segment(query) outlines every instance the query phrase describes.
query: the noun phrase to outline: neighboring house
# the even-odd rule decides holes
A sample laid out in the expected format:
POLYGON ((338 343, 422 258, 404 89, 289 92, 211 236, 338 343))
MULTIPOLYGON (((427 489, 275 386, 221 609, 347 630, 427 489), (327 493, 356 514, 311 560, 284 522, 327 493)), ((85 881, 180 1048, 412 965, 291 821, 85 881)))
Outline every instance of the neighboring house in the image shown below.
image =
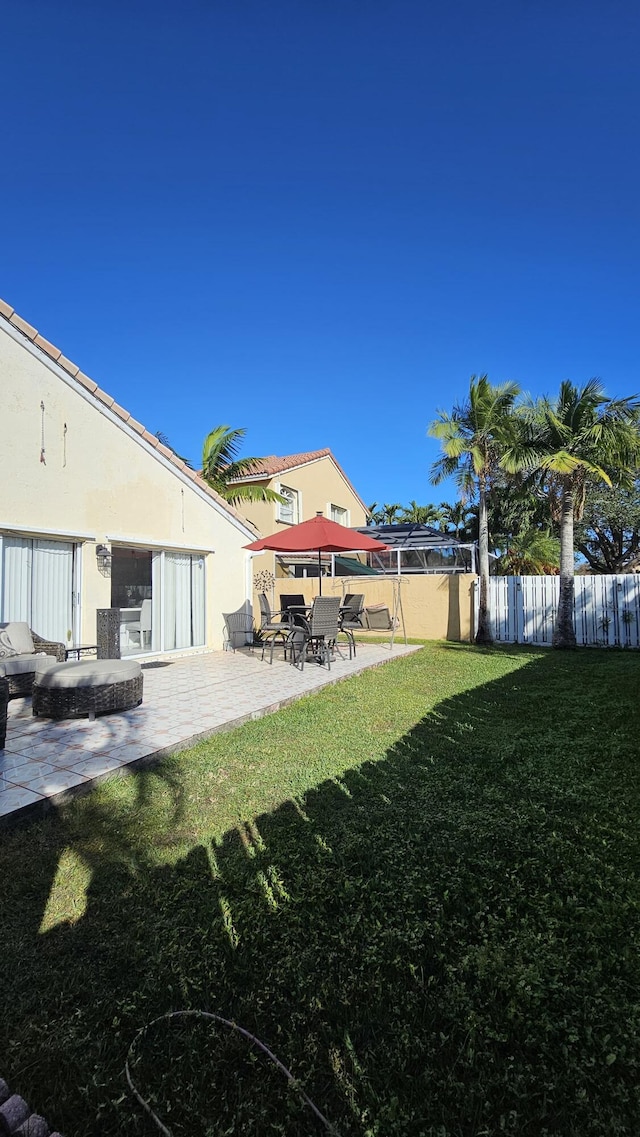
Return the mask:
POLYGON ((2 444, 0 454, 0 620, 25 620, 39 635, 71 644, 96 643, 96 609, 115 607, 121 609, 121 649, 123 654, 161 653, 219 647, 223 641, 223 613, 247 606, 251 595, 251 558, 243 546, 256 537, 252 526, 174 454, 6 304, 0 300, 0 390, 2 410, 2 444))
MULTIPOLYGON (((315 451, 279 457, 274 455, 256 460, 252 473, 238 482, 264 486, 277 492, 285 499, 284 503, 264 502, 242 502, 238 507, 264 536, 311 518, 318 512, 345 526, 354 528, 366 525, 368 510, 329 448, 315 451)), ((278 575, 317 575, 317 558, 286 557, 265 552, 255 560, 254 572, 266 569, 278 575)))

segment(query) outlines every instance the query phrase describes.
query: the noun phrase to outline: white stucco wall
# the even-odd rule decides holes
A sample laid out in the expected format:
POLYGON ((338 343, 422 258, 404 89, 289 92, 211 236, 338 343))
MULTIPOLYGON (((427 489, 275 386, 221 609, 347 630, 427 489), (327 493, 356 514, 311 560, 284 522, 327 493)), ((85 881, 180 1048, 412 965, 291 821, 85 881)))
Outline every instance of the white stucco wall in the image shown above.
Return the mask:
POLYGON ((110 579, 99 572, 95 552, 95 543, 120 543, 206 553, 207 647, 221 647, 223 627, 222 612, 238 609, 249 596, 246 544, 254 535, 201 491, 106 408, 102 407, 68 376, 0 318, 0 531, 69 536, 82 535, 81 641, 95 642, 97 608, 110 606, 110 579), (41 462, 41 436, 44 417, 45 462, 41 462))

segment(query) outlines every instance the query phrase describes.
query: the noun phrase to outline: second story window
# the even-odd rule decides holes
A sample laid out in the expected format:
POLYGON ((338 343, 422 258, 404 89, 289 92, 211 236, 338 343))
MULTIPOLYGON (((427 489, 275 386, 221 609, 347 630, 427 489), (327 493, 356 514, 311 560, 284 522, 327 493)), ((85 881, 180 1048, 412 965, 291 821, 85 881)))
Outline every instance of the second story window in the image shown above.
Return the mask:
POLYGON ((345 526, 349 526, 349 511, 342 507, 330 503, 329 514, 331 520, 345 526))
POLYGON ((300 521, 299 498, 299 491, 283 485, 279 485, 278 491, 282 497, 286 499, 284 503, 277 503, 277 518, 279 521, 291 524, 296 524, 300 521))

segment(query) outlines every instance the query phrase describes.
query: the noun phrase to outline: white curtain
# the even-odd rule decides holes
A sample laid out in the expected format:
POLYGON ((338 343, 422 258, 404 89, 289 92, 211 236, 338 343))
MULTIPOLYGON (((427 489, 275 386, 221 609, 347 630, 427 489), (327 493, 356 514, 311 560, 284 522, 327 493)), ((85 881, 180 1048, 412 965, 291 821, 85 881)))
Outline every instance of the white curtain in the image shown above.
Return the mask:
POLYGON ((8 537, 2 537, 2 588, 0 598, 0 617, 3 622, 20 621, 31 623, 31 558, 32 544, 30 540, 8 537))
POLYGON ((2 587, 0 593, 0 617, 3 621, 18 620, 27 622, 33 630, 45 638, 68 643, 73 637, 73 544, 69 542, 3 537, 2 542, 2 587))
POLYGON ((205 576, 204 557, 193 556, 191 560, 192 608, 193 646, 201 646, 205 644, 205 576))
POLYGON ((165 552, 164 584, 165 597, 164 610, 164 650, 180 649, 191 646, 191 557, 185 554, 165 552))
POLYGON ((155 551, 152 555, 152 624, 151 647, 154 652, 160 651, 162 646, 162 564, 163 554, 155 551))
POLYGON ((163 571, 163 650, 169 650, 175 648, 176 600, 176 582, 175 563, 171 554, 164 552, 163 557, 164 562, 163 571))
POLYGON ((73 627, 72 597, 73 579, 73 547, 72 543, 46 540, 33 540, 33 551, 31 595, 31 625, 34 631, 45 638, 66 643, 71 642, 73 627))

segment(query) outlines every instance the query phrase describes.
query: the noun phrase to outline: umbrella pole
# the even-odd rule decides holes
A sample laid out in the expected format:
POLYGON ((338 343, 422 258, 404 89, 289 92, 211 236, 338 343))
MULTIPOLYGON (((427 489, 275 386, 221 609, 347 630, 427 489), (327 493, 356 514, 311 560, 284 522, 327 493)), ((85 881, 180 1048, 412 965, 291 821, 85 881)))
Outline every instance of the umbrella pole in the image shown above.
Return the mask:
POLYGON ((322 595, 322 569, 321 552, 322 551, 318 550, 318 556, 319 578, 319 595, 322 595))

